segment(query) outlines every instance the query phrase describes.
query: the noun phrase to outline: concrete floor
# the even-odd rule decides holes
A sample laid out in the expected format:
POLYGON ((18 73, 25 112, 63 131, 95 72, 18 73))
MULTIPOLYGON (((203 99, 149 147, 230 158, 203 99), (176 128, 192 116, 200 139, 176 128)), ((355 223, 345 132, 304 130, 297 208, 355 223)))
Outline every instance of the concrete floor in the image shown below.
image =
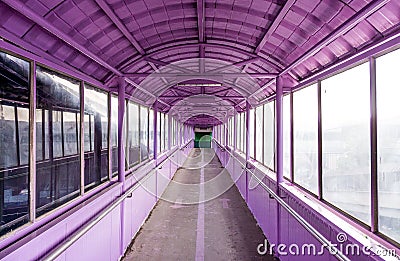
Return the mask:
POLYGON ((194 260, 198 261, 205 260, 275 260, 270 256, 262 256, 257 253, 257 246, 264 241, 264 236, 242 198, 229 175, 211 149, 193 149, 185 163, 176 173, 173 180, 168 186, 162 197, 137 235, 128 249, 123 260, 194 260))

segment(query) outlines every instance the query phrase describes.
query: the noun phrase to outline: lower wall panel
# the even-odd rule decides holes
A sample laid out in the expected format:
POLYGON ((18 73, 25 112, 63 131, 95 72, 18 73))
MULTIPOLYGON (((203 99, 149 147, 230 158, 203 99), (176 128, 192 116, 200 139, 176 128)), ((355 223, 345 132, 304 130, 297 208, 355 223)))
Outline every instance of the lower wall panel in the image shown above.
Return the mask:
MULTIPOLYGON (((192 147, 192 142, 189 146, 179 151, 174 157, 164 156, 166 161, 156 177, 155 172, 147 179, 132 193, 132 197, 128 197, 117 207, 56 259, 58 260, 117 260, 122 256, 134 237, 141 227, 154 207, 159 197, 166 187, 176 171, 181 166, 192 147)), ((123 191, 127 189, 134 184, 141 177, 155 166, 155 162, 152 161, 131 174, 127 179, 123 189, 122 184, 118 183, 89 202, 80 204, 71 214, 64 214, 65 218, 51 225, 40 229, 28 235, 23 239, 24 243, 20 243, 16 242, 7 248, 7 254, 3 253, 0 257, 1 260, 11 261, 12 260, 36 260, 41 258, 47 253, 112 202, 121 195, 123 191)), ((9 235, 10 239, 12 239, 13 235, 9 235)))

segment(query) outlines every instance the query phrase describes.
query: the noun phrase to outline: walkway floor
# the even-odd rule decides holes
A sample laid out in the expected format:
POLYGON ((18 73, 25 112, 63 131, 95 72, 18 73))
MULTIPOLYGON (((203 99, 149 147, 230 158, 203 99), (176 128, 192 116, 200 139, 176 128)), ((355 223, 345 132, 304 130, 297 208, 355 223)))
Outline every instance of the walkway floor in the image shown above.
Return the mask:
POLYGON ((264 241, 264 236, 242 198, 229 175, 211 149, 193 149, 185 163, 176 173, 173 180, 168 186, 160 200, 130 246, 123 260, 249 260, 275 260, 269 256, 260 256, 257 252, 257 246, 264 241), (199 181, 204 181, 201 186, 199 181))

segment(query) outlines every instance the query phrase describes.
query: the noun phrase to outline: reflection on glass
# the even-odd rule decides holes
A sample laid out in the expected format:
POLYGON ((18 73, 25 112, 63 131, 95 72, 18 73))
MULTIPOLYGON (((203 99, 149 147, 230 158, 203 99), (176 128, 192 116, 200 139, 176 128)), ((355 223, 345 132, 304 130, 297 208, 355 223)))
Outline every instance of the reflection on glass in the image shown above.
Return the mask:
POLYGON ((28 197, 29 191, 28 178, 29 170, 28 166, 29 154, 29 70, 29 63, 23 60, 8 54, 0 52, 0 157, 0 236, 28 221, 28 197))
POLYGON ((290 147, 291 149, 290 130, 291 126, 290 125, 290 95, 285 95, 283 98, 283 173, 284 177, 286 177, 290 179, 290 147))
POLYGON ((140 146, 141 156, 141 160, 147 159, 148 157, 148 123, 149 125, 148 118, 148 110, 146 107, 140 106, 140 146))
POLYGON ((140 153, 139 155, 140 150, 139 145, 139 106, 136 104, 132 102, 128 102, 129 117, 129 121, 127 122, 128 126, 127 143, 127 150, 129 157, 128 156, 129 167, 131 167, 139 163, 140 159, 140 153))
POLYGON ((400 170, 399 166, 400 154, 400 113, 399 104, 400 90, 398 82, 398 68, 400 64, 400 48, 381 57, 376 60, 377 80, 377 107, 378 153, 377 157, 378 161, 378 210, 379 216, 378 220, 379 226, 379 230, 396 241, 400 243, 400 170))
POLYGON ((293 143, 294 155, 294 181, 308 190, 316 194, 318 193, 318 157, 317 153, 318 149, 318 101, 317 84, 315 84, 293 93, 293 125, 294 139, 293 143))
POLYGON ((149 111, 149 157, 152 158, 153 158, 154 154, 154 133, 155 135, 154 128, 154 112, 151 108, 149 111))
POLYGON ((118 97, 113 95, 111 98, 111 132, 110 136, 111 140, 111 146, 112 170, 113 176, 117 175, 118 173, 118 97))
POLYGON ((75 197, 79 195, 80 179, 80 161, 78 152, 79 126, 80 104, 80 85, 78 81, 38 65, 36 74, 37 96, 37 109, 45 111, 45 116, 41 118, 36 118, 36 124, 43 124, 45 142, 39 141, 35 145, 44 147, 46 159, 45 161, 37 160, 36 166, 37 172, 36 186, 37 194, 37 215, 40 215, 51 210, 75 197))
POLYGON ((275 161, 275 121, 274 117, 275 107, 275 102, 269 102, 263 106, 264 108, 264 161, 264 165, 268 167, 273 170, 274 170, 275 164, 274 159, 275 161))
POLYGON ((370 224, 370 138, 369 130, 370 124, 370 94, 369 67, 368 63, 365 63, 322 81, 321 97, 322 109, 322 146, 323 156, 322 160, 323 168, 323 195, 324 199, 368 224, 370 224))
MULTIPOLYGON (((84 130, 85 144, 90 140, 90 152, 85 153, 85 187, 90 189, 108 178, 108 163, 109 165, 108 156, 108 94, 101 90, 92 86, 85 84, 84 97, 84 112, 85 116, 84 121, 84 130)), ((87 149, 88 145, 85 145, 87 149)))

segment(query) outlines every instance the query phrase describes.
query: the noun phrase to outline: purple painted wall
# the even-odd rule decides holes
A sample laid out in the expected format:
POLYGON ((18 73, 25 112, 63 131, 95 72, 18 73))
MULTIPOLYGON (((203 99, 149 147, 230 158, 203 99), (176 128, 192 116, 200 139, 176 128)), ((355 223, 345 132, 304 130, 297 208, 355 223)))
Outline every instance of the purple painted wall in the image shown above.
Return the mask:
MULTIPOLYGON (((175 148, 168 152, 160 155, 159 162, 166 160, 161 169, 157 171, 158 179, 155 178, 155 172, 149 175, 148 179, 132 193, 132 197, 128 198, 98 223, 87 233, 56 259, 59 260, 117 260, 121 257, 155 205, 159 197, 155 197, 156 192, 160 196, 178 168, 185 161, 185 156, 192 148, 193 142, 189 142, 182 150, 170 157, 175 148)), ((2 252, 1 260, 38 260, 65 238, 69 236, 77 229, 92 218, 123 193, 123 183, 116 183, 108 188, 101 191, 91 199, 77 206, 72 214, 67 214, 58 222, 37 230, 23 239, 21 244, 15 243, 2 252)), ((125 188, 129 188, 156 166, 153 160, 133 172, 125 181, 125 188)), ((9 235, 8 241, 13 241, 13 235, 9 235)))

